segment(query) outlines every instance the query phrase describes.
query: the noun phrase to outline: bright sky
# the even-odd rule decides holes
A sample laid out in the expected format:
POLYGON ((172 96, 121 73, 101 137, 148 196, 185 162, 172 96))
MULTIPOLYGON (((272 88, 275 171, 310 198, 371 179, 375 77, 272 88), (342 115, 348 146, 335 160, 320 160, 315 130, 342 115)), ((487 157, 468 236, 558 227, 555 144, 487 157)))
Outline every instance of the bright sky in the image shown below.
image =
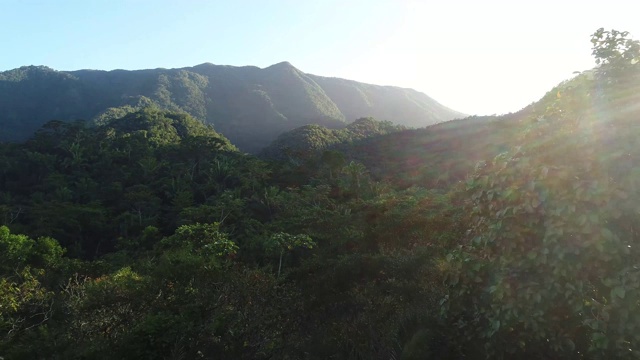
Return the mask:
POLYGON ((591 1, 535 0, 524 1, 508 0, 233 0, 222 1, 209 0, 0 0, 0 71, 27 65, 45 65, 58 70, 169 68, 191 66, 206 62, 228 65, 253 65, 264 67, 286 60, 304 72, 326 76, 340 77, 371 83, 415 88, 456 110, 471 114, 489 114, 516 111, 541 97, 557 83, 572 76, 572 72, 592 67, 590 36, 598 27, 628 31, 640 40, 639 2, 628 0, 591 1))

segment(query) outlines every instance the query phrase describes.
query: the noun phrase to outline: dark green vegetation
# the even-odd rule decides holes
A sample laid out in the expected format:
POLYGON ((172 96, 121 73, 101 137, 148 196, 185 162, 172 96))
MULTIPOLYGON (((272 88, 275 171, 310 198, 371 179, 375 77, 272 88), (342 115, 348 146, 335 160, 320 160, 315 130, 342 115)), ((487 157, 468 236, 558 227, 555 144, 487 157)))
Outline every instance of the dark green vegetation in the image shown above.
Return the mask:
POLYGON ((317 125, 309 125, 298 128, 280 135, 276 140, 267 147, 261 151, 260 156, 272 160, 287 160, 301 162, 309 159, 322 153, 323 150, 327 150, 333 148, 345 149, 354 143, 368 138, 404 130, 404 127, 395 125, 387 121, 377 121, 372 118, 361 118, 341 129, 329 129, 325 127, 317 125))
POLYGON ((419 127, 463 116, 443 106, 427 96, 414 90, 365 84, 336 78, 327 78, 303 73, 286 61, 266 68, 221 66, 206 63, 191 68, 130 71, 119 70, 109 71, 84 70, 65 72, 43 67, 24 67, 0 73, 0 141, 22 141, 31 136, 38 128, 51 119, 66 121, 85 119, 103 121, 153 104, 161 109, 186 112, 195 118, 211 124, 242 150, 254 153, 266 146, 281 133, 306 124, 317 124, 334 128, 344 127, 346 123, 365 116, 398 121, 401 125, 419 127))
POLYGON ((509 116, 452 121, 422 130, 404 130, 366 118, 339 132, 311 125, 286 135, 270 150, 285 161, 270 163, 238 152, 222 135, 187 115, 150 107, 105 120, 91 128, 82 123, 49 122, 24 144, 4 144, 0 148, 0 308, 0 356, 10 359, 216 358, 229 359, 634 359, 640 356, 640 289, 638 221, 640 193, 640 46, 624 33, 600 30, 593 35, 594 54, 600 66, 554 88, 540 102, 509 116))

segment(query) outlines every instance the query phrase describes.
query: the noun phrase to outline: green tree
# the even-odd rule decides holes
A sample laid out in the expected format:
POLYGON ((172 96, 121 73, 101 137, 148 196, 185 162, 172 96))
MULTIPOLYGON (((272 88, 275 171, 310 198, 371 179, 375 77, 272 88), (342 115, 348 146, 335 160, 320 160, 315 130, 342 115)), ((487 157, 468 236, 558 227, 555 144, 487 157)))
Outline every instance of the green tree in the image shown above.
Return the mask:
POLYGON ((321 159, 322 163, 326 166, 329 171, 329 176, 330 180, 333 180, 334 173, 338 172, 344 166, 346 161, 343 154, 340 152, 332 150, 325 150, 322 154, 321 159))
POLYGON ((28 346, 29 338, 36 335, 39 331, 47 326, 54 314, 55 292, 47 284, 55 284, 53 275, 62 268, 62 256, 64 252, 60 245, 54 240, 50 238, 44 238, 33 239, 24 235, 12 234, 6 226, 0 226, 0 352, 7 355, 18 353, 28 346))
POLYGON ((638 69, 640 60, 640 41, 628 38, 629 32, 625 31, 609 30, 607 31, 601 28, 592 34, 591 42, 593 46, 592 50, 592 54, 595 58, 596 64, 599 65, 597 72, 599 76, 613 82, 623 81, 622 76, 638 69))
POLYGON ((347 176, 349 182, 349 186, 352 192, 356 194, 357 197, 359 197, 361 192, 361 183, 364 176, 367 172, 366 167, 360 163, 355 161, 351 161, 348 165, 344 166, 342 170, 347 176))
POLYGON ((220 232, 218 223, 203 224, 197 223, 192 225, 185 225, 181 226, 176 230, 175 234, 161 241, 161 246, 172 247, 186 247, 191 248, 198 253, 205 255, 211 255, 222 258, 227 257, 236 253, 238 249, 234 242, 230 241, 224 233, 220 232))
POLYGON ((286 233, 280 232, 271 236, 267 244, 267 250, 270 252, 279 254, 277 277, 280 277, 282 266, 283 257, 286 252, 290 252, 298 248, 312 249, 316 244, 308 235, 302 234, 293 235, 286 233))
POLYGON ((596 84, 595 99, 602 105, 600 111, 607 111, 612 117, 627 118, 635 116, 637 100, 637 85, 640 80, 640 42, 629 38, 629 33, 625 31, 610 30, 606 31, 601 27, 592 36, 592 53, 598 66, 595 71, 596 84))

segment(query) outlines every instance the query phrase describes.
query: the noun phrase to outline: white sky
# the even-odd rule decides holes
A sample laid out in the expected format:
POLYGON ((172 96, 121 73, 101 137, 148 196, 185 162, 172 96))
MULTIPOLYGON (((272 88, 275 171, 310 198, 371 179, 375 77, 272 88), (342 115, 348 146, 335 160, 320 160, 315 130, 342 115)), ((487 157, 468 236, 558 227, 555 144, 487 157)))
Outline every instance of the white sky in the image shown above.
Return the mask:
POLYGON ((590 35, 599 27, 629 31, 635 39, 640 39, 640 1, 551 1, 547 0, 525 1, 484 0, 480 1, 457 0, 447 1, 410 1, 406 1, 402 26, 391 29, 389 35, 374 47, 337 71, 336 76, 382 84, 389 84, 415 88, 456 110, 471 114, 487 114, 513 112, 537 100, 560 81, 571 77, 573 72, 591 68, 594 64, 591 54, 590 35))
POLYGON ((640 1, 622 0, 593 1, 531 0, 217 0, 0 0, 0 71, 26 65, 46 65, 58 70, 174 68, 192 66, 206 62, 225 65, 253 65, 264 67, 286 60, 304 72, 331 77, 339 77, 376 84, 409 87, 423 92, 450 108, 470 114, 497 114, 516 111, 540 98, 556 84, 571 77, 573 72, 591 68, 594 64, 591 54, 590 34, 599 28, 625 30, 640 40, 640 1))

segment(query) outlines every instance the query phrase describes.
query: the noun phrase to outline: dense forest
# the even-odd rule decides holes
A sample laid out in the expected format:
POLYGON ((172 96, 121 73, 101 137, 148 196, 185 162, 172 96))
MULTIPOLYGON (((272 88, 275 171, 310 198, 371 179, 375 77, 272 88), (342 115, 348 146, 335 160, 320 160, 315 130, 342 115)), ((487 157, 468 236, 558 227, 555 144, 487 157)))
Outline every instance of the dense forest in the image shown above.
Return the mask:
POLYGON ((640 45, 624 32, 599 30, 591 36, 596 66, 555 87, 539 101, 512 115, 459 119, 415 131, 366 117, 340 130, 311 125, 283 134, 257 157, 242 152, 215 128, 185 113, 151 105, 120 112, 93 122, 49 121, 24 143, 0 143, 0 356, 9 359, 621 359, 640 357, 640 286, 638 221, 640 190, 640 45))
POLYGON ((315 124, 332 128, 341 128, 358 118, 371 116, 383 120, 393 120, 404 126, 419 127, 464 116, 440 104, 425 94, 410 89, 366 84, 338 78, 328 78, 304 73, 285 61, 263 69, 251 66, 239 67, 215 65, 208 63, 181 69, 164 69, 100 71, 96 70, 58 71, 42 66, 27 66, 0 73, 0 141, 24 141, 49 120, 71 121, 81 119, 102 122, 151 105, 167 110, 185 112, 197 119, 212 125, 242 151, 257 153, 283 132, 309 124, 315 124))

